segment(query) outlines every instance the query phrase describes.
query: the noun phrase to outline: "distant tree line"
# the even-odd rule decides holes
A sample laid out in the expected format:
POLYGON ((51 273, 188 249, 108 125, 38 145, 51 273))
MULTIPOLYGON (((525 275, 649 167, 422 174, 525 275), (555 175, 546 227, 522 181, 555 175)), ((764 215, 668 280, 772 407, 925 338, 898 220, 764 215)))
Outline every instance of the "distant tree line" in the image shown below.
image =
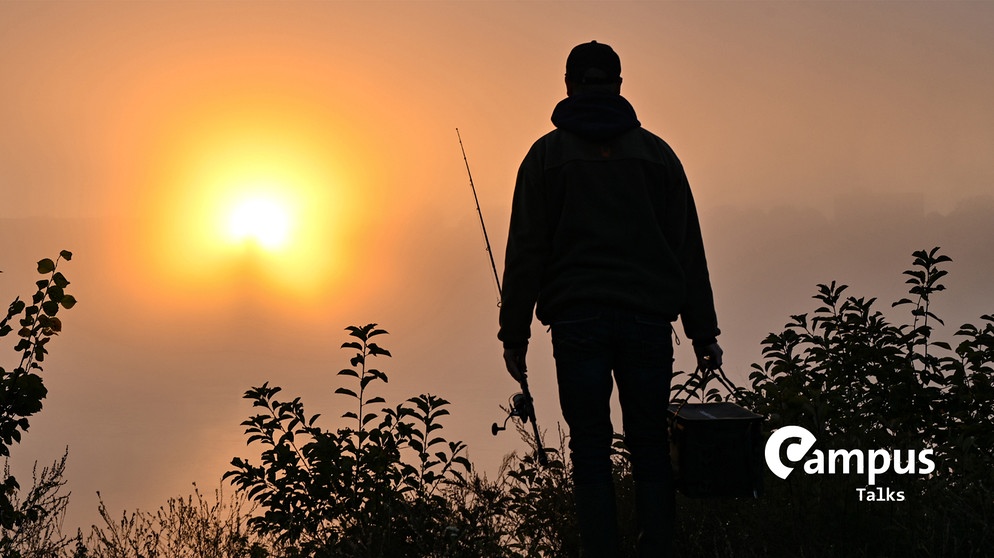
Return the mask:
MULTIPOLYGON (((307 412, 300 397, 284 397, 281 387, 265 383, 244 393, 256 411, 242 423, 253 458, 235 457, 221 484, 234 486, 231 495, 218 488, 210 498, 195 487, 193 494, 171 499, 154 512, 136 511, 113 517, 100 501, 101 525, 68 537, 60 529, 68 497, 60 495, 66 456, 39 472, 27 492, 6 472, 0 502, 0 555, 14 557, 102 558, 503 557, 571 557, 579 555, 563 434, 560 430, 549 467, 541 467, 534 458, 536 448, 509 455, 493 479, 481 474, 466 457, 466 444, 443 436, 449 401, 426 393, 392 405, 375 391, 389 380, 380 363, 391 354, 380 344, 387 332, 374 324, 348 327, 349 366, 338 372, 335 390, 345 404, 337 411, 347 424, 332 431, 321 426, 320 415, 307 412)), ((905 271, 910 294, 891 307, 909 310, 907 324, 895 325, 878 309, 876 299, 847 296, 845 284, 818 284, 814 312, 792 315, 783 330, 762 340, 764 363, 753 365, 749 386, 730 394, 707 388, 697 391, 702 401, 733 399, 765 417, 765 431, 795 424, 815 434, 820 448, 933 450, 934 469, 923 475, 882 472, 875 482, 903 495, 900 501, 870 501, 856 495, 867 484, 863 475, 792 474, 786 481, 767 475, 764 494, 758 499, 691 499, 679 495, 676 546, 683 557, 987 556, 994 539, 988 527, 994 519, 991 485, 994 466, 994 315, 982 315, 980 325, 963 324, 952 341, 935 340, 934 325, 943 323, 932 306, 951 258, 935 250, 914 252, 912 269, 905 271)), ((64 290, 68 282, 55 269, 57 261, 43 260, 38 270, 46 275, 30 307, 15 301, 0 329, 5 336, 17 319, 21 365, 9 373, 0 368, 0 450, 6 456, 28 426, 27 417, 39 411, 46 392, 38 375, 46 341, 62 328, 54 314, 76 303, 64 290)), ((615 477, 621 518, 634 515, 633 485, 622 435, 615 442, 615 477)), ((622 526, 626 556, 634 556, 635 536, 622 526)), ((675 380, 696 387, 684 374, 675 380)), ((534 443, 518 425, 523 441, 534 443)))

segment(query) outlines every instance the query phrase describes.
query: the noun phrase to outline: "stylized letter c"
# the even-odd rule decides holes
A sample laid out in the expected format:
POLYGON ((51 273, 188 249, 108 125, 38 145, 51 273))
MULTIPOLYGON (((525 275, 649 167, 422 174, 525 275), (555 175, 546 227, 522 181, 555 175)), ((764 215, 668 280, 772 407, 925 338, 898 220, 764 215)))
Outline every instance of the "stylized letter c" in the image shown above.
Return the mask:
POLYGON ((782 479, 786 479, 789 474, 793 471, 793 467, 784 464, 781 460, 781 449, 788 440, 800 440, 788 443, 786 449, 786 456, 792 465, 800 462, 812 447, 816 440, 815 436, 803 427, 790 425, 776 430, 770 437, 765 446, 765 458, 768 466, 773 473, 782 479))

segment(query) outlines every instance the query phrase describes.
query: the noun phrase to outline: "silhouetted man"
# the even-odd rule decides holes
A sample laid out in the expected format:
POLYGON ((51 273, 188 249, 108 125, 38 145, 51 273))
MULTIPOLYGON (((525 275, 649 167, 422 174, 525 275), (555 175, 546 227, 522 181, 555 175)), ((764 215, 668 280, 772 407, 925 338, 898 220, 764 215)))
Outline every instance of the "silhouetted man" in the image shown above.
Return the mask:
POLYGON ((618 532, 611 469, 612 426, 609 403, 614 381, 618 384, 626 446, 630 450, 636 489, 640 557, 668 556, 673 520, 673 491, 666 426, 673 357, 671 324, 679 316, 702 367, 720 367, 722 352, 715 339, 719 333, 698 218, 686 176, 678 158, 663 140, 641 128, 632 105, 620 95, 620 59, 608 45, 592 42, 575 47, 566 59, 566 98, 555 107, 551 118, 557 129, 537 140, 520 167, 514 192, 505 264, 499 334, 508 371, 519 382, 523 374, 533 309, 542 323, 550 325, 563 415, 569 427, 573 482, 583 557, 610 557, 618 554, 618 532))

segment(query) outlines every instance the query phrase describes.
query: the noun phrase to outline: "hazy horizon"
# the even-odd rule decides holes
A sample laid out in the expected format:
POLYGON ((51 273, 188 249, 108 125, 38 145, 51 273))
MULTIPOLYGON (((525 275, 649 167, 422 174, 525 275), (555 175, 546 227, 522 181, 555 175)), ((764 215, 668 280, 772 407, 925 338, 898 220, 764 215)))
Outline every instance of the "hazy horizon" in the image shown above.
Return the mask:
MULTIPOLYGON (((488 429, 516 387, 504 371, 496 334, 497 308, 492 279, 455 130, 461 132, 500 269, 516 167, 532 142, 551 128, 550 112, 562 95, 564 56, 577 43, 595 39, 613 45, 622 58, 623 93, 634 105, 644 126, 669 141, 683 162, 699 206, 729 375, 745 385, 750 364, 761 361, 760 340, 795 314, 814 310, 815 284, 837 280, 856 296, 879 297, 878 309, 900 324, 908 311, 889 304, 906 294, 905 276, 913 251, 938 246, 954 260, 932 309, 947 322, 940 335, 949 341, 958 326, 994 311, 990 240, 994 235, 994 109, 991 105, 994 5, 978 3, 583 3, 565 12, 558 3, 187 3, 0 3, 0 187, 0 297, 30 296, 36 260, 70 249, 75 257, 62 267, 80 304, 64 315, 65 331, 52 342, 43 375, 50 393, 10 461, 23 487, 35 460, 48 465, 68 446, 69 532, 97 521, 97 490, 114 516, 126 509, 155 509, 169 497, 216 487, 232 456, 255 458, 238 424, 253 412, 241 393, 268 380, 331 424, 344 410, 335 374, 347 361, 345 326, 377 322, 391 333, 381 341, 395 355, 381 364, 391 379, 383 394, 392 404, 424 392, 452 401, 446 437, 467 441, 471 460, 492 476, 506 453, 525 449, 511 432, 494 439, 488 429), (257 179, 275 181, 297 197, 299 236, 281 253, 223 240, 215 230, 230 197, 257 179)), ((540 422, 554 438, 559 415, 548 335, 536 322, 529 362, 540 422)), ((677 347, 677 368, 687 370, 691 350, 677 347)))

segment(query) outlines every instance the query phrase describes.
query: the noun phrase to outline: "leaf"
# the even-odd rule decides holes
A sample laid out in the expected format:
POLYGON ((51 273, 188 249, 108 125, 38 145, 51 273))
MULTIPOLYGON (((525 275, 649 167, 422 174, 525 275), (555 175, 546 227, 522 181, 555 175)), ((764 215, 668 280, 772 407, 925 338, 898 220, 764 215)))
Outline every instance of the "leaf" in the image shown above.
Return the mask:
POLYGON ((387 350, 380 347, 375 343, 370 342, 367 346, 370 355, 380 355, 391 356, 387 350))
POLYGON ((26 303, 18 298, 11 303, 8 311, 8 315, 11 316, 18 314, 24 311, 26 303))
POLYGON ((76 305, 77 301, 73 295, 66 295, 59 301, 63 308, 67 309, 67 310, 72 308, 76 305))
POLYGON ((51 285, 48 290, 48 298, 53 301, 58 302, 65 296, 64 289, 56 285, 51 285))
POLYGON ((926 315, 934 319, 940 323, 940 324, 944 325, 944 321, 941 319, 936 315, 930 311, 926 313, 926 315))
POLYGON ((907 270, 903 272, 904 275, 908 275, 915 278, 906 282, 916 282, 915 279, 920 283, 925 281, 926 272, 921 270, 907 270))
POLYGON ((338 394, 342 394, 350 396, 354 398, 358 397, 356 393, 352 390, 351 390, 347 388, 341 387, 337 389, 334 393, 338 394))
POLYGON ((54 271, 56 267, 55 262, 49 258, 41 259, 37 264, 37 269, 38 273, 42 274, 46 274, 50 273, 54 271))
POLYGON ((64 289, 70 283, 61 272, 56 272, 52 278, 52 282, 57 286, 64 289))
POLYGON ((66 250, 62 250, 61 252, 60 250, 60 257, 66 261, 70 261, 71 260, 73 255, 71 251, 66 250))
POLYGON ((421 396, 409 398, 408 401, 409 402, 415 403, 418 408, 422 411, 424 415, 427 415, 429 411, 429 404, 425 395, 421 395, 421 396))
POLYGON ((948 272, 944 270, 935 270, 930 276, 928 282, 929 285, 933 284, 934 282, 948 274, 948 272))
POLYGON ((446 409, 440 409, 436 408, 436 410, 431 414, 430 418, 433 420, 441 416, 445 416, 450 414, 450 412, 446 409))
POLYGON ((363 377, 360 382, 360 386, 363 390, 367 387, 370 382, 376 379, 375 376, 370 375, 366 375, 368 376, 363 377))

